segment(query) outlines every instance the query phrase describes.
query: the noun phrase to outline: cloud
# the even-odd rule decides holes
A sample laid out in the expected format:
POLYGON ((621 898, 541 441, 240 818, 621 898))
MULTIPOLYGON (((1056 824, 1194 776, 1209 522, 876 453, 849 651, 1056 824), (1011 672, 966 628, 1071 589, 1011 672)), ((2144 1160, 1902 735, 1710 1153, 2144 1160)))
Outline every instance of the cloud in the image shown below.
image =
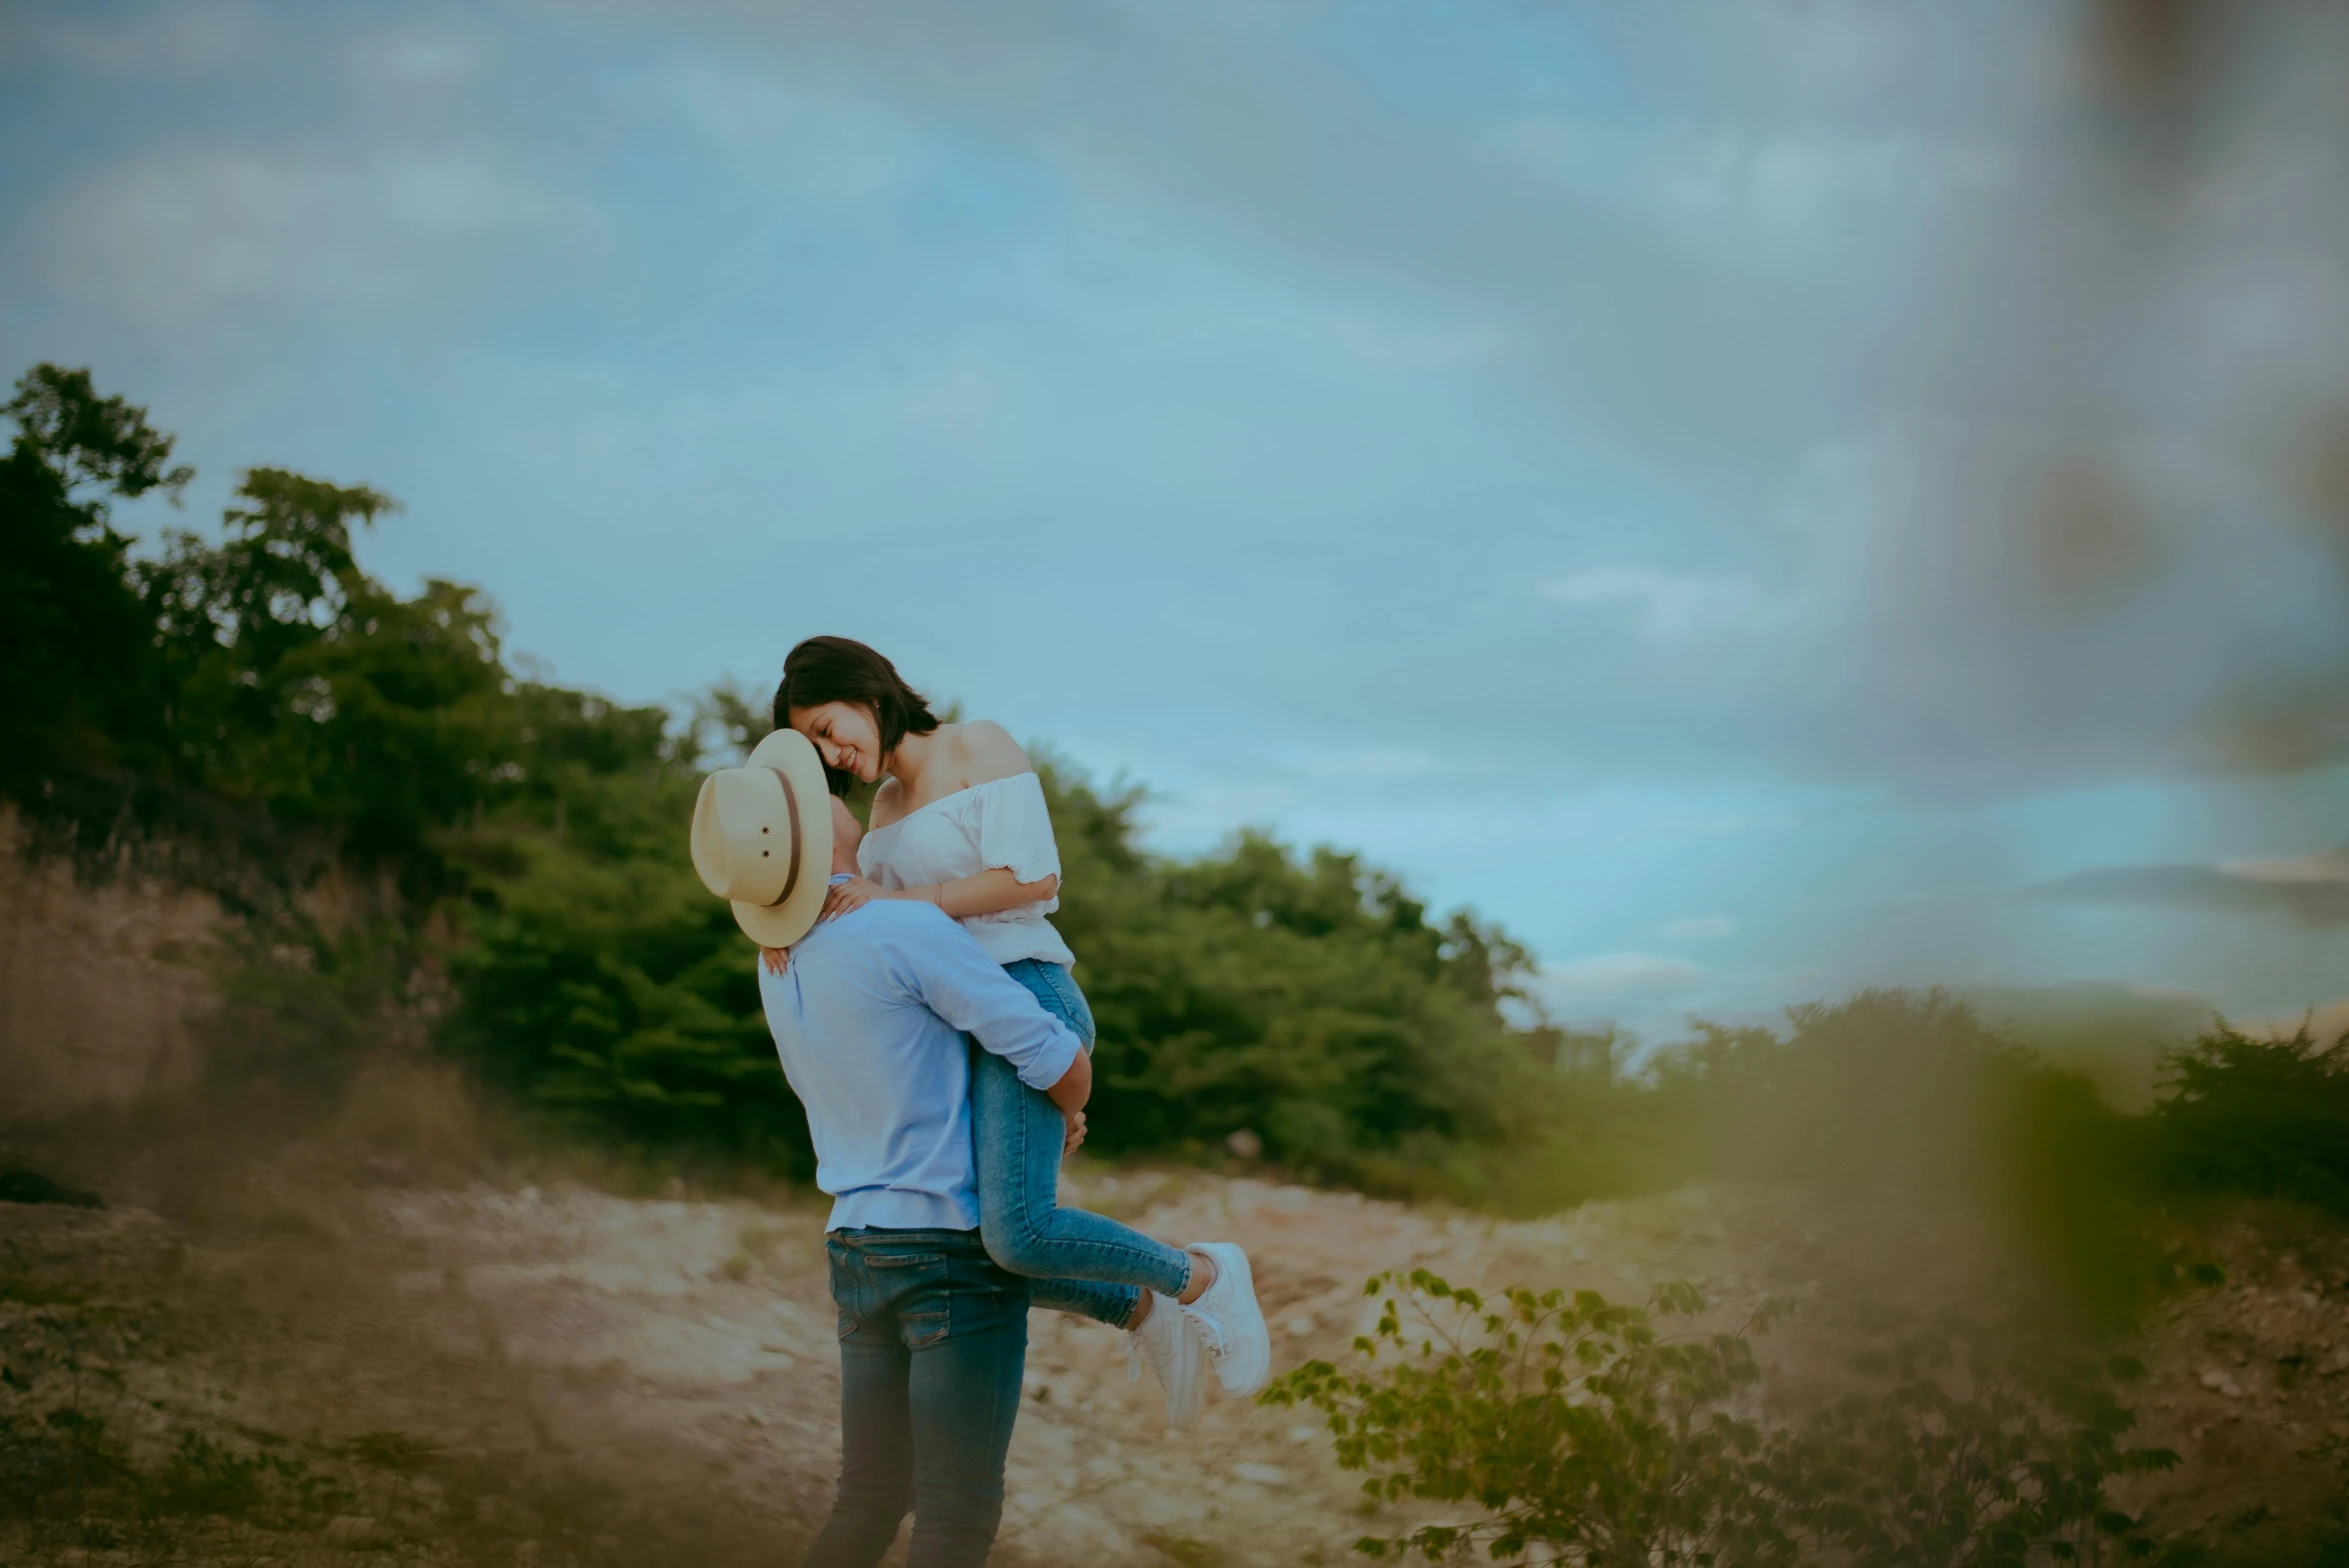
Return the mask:
POLYGON ((1420 777, 1435 771, 1436 763, 1433 754, 1421 748, 1370 748, 1359 751, 1320 753, 1308 757, 1303 764, 1305 771, 1318 777, 1349 779, 1396 779, 1420 777))
POLYGON ((1994 146, 1961 140, 1946 142, 1887 132, 1800 135, 1715 132, 1695 136, 1666 151, 1653 166, 1651 190, 1660 208, 1684 219, 1736 220, 1767 238, 1802 245, 1830 244, 1855 221, 1879 223, 1955 197, 1980 197, 1995 193, 2009 173, 2007 158, 1994 146))
MULTIPOLYGON (((1559 778, 1748 778, 1982 795, 2124 779, 2312 766, 2348 755, 2348 585, 2337 544, 2260 454, 2316 401, 2349 408, 2349 271, 2339 202, 2349 141, 2298 133, 2329 88, 2281 75, 2252 116, 2217 116, 2160 168, 2070 96, 2073 9, 1654 1, 1595 29, 1579 7, 1535 8, 1503 26, 1292 4, 1101 8, 1064 0, 840 6, 724 0, 596 0, 481 13, 483 45, 370 20, 266 28, 271 70, 210 117, 279 115, 269 153, 160 152, 101 173, 45 212, 42 247, 56 285, 161 328, 226 310, 358 317, 461 303, 509 255, 546 255, 585 221, 510 159, 386 146, 375 118, 406 101, 437 117, 485 59, 499 67, 494 115, 629 215, 618 268, 549 267, 532 302, 607 353, 616 276, 681 324, 706 307, 739 308, 746 376, 853 337, 833 385, 917 364, 972 433, 886 500, 881 463, 794 456, 850 529, 886 512, 1016 518, 1113 514, 1132 536, 1181 537, 1220 561, 1232 528, 1264 605, 1208 646, 1144 615, 1117 614, 1084 681, 1223 684, 1235 729, 1268 728, 1298 754, 1411 755, 1430 711, 1453 713, 1505 769, 1559 778), (441 87, 319 101, 351 81, 303 52, 338 26, 382 75, 441 87), (1337 514, 1356 529, 1347 604, 1316 577, 1327 548, 1287 548, 1337 514), (749 216, 813 207, 810 244, 776 244, 749 216), (1495 582, 1490 561, 1585 564, 1495 582), (964 481, 983 449, 1009 478, 997 492, 964 481), (1458 659, 1401 658, 1438 624, 1458 659), (365 157, 316 150, 320 136, 367 136, 365 157), (937 378, 963 354, 997 374, 937 378)), ((709 366, 632 366, 622 422, 687 401, 709 366)), ((796 423, 886 451, 903 433, 826 393, 796 423)), ((155 146, 187 111, 123 105, 119 125, 155 146)), ((686 329, 608 350, 653 359, 686 329)))
POLYGON ((360 74, 395 90, 438 89, 468 82, 490 69, 495 54, 483 38, 471 34, 408 32, 368 37, 355 42, 350 55, 360 74))
POLYGON ((1549 579, 1538 588, 1543 598, 1574 609, 1623 605, 1633 611, 1638 629, 1648 638, 1661 641, 1679 640, 1695 631, 1738 618, 1756 599, 1753 585, 1735 580, 1674 574, 1646 568, 1609 566, 1549 579))
POLYGON ((179 325, 226 312, 304 307, 321 312, 371 314, 440 296, 440 291, 497 263, 516 245, 582 229, 580 210, 509 166, 470 153, 394 152, 349 158, 315 153, 174 150, 149 154, 93 175, 52 207, 35 227, 55 287, 153 325, 179 325))
POLYGON ((1716 938, 1732 934, 1736 928, 1735 922, 1723 914, 1672 920, 1661 927, 1662 935, 1679 940, 1696 940, 1716 938))
POLYGON ((2349 926, 2349 848, 2312 855, 2232 862, 2220 866, 2174 865, 2119 867, 2085 870, 2030 890, 2033 897, 2070 902, 2176 908, 2282 918, 2306 930, 2349 926))
POLYGON ((804 198, 835 207, 861 207, 899 194, 930 161, 924 134, 910 118, 873 98, 815 86, 754 60, 702 58, 667 68, 654 80, 653 97, 730 162, 738 179, 777 183, 804 198))
POLYGON ((1543 967, 1536 985, 1543 998, 1567 1006, 1620 999, 1651 998, 1684 992, 1704 983, 1709 977, 1707 971, 1683 958, 1640 952, 1626 952, 1589 957, 1543 967))
POLYGON ((2338 849, 2295 856, 2255 857, 2223 862, 2218 869, 2231 876, 2262 882, 2293 884, 2349 882, 2349 845, 2338 849))
MULTIPOLYGON (((2278 80, 2270 105, 2296 166, 2279 175, 2275 132, 2225 125, 2181 146, 2176 185, 2152 176, 2129 137, 2088 132, 2061 59, 2079 45, 2071 10, 2007 11, 1994 27, 1945 8, 1656 4, 1598 36, 1561 9, 1510 38, 1521 58, 1584 61, 1611 89, 1518 91, 1513 72, 1475 72, 1476 31, 1459 29, 1446 71, 1403 78, 1362 66, 1324 30, 1347 12, 1300 6, 1089 9, 1054 0, 973 9, 939 0, 888 8, 614 3, 608 10, 705 28, 797 79, 859 86, 1049 186, 1071 226, 1134 224, 1351 297, 1472 318, 1471 335, 1510 347, 1482 367, 1523 424, 1670 478, 1736 571, 1602 564, 1539 585, 1576 623, 1626 615, 1645 646, 1598 650, 1577 627, 1525 632, 1490 694, 1406 686, 1366 669, 1322 710, 1334 726, 1437 702, 1490 703, 1467 717, 1527 737, 1571 736, 1574 766, 1684 773, 1730 765, 1805 779, 1985 794, 2133 777, 2317 764, 2349 754, 2349 727, 2292 730, 2289 746, 2246 747, 2235 735, 2287 687, 2298 712, 2349 711, 2349 596, 2245 441, 2241 399, 2218 405, 2200 387, 2265 386, 2287 412, 2349 372, 2278 376, 2275 339, 2232 326, 2279 274, 2292 281, 2295 321, 2349 320, 2339 205, 2315 193, 2349 173, 2315 78, 2278 80), (2151 364, 2175 370, 2161 398, 2116 396, 2151 364)), ((1232 658, 1261 667, 1273 650, 1249 643, 1232 658)))
POLYGON ((251 5, 235 3, 191 3, 153 7, 140 14, 108 20, 64 13, 97 9, 56 7, 57 14, 39 15, 33 7, 17 8, 17 13, 0 20, 0 56, 21 49, 43 53, 72 67, 99 72, 138 75, 190 75, 212 70, 247 54, 266 33, 266 24, 251 5))

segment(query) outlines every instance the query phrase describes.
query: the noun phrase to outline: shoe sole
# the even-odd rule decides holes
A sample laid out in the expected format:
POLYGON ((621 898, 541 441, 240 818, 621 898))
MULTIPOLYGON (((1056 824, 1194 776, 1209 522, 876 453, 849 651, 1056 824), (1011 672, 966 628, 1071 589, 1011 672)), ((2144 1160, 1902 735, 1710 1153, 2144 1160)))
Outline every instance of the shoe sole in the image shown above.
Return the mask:
MULTIPOLYGON (((1186 1430, 1193 1426, 1203 1410, 1205 1399, 1204 1379, 1200 1362, 1205 1353, 1200 1332, 1185 1314, 1178 1322, 1176 1365, 1177 1383, 1167 1389, 1167 1419, 1171 1430, 1186 1430), (1188 1403, 1178 1404, 1178 1389, 1188 1389, 1188 1403)), ((1168 1298, 1165 1305, 1179 1313, 1181 1309, 1168 1298)))
POLYGON ((1218 1380, 1226 1393, 1240 1398, 1256 1394, 1269 1380, 1269 1331, 1254 1291, 1251 1265, 1243 1249, 1233 1243, 1195 1244, 1197 1250, 1210 1251, 1219 1269, 1219 1285, 1226 1276, 1235 1281, 1237 1293, 1253 1323, 1252 1352, 1244 1363, 1236 1355, 1213 1358, 1218 1380))
POLYGON ((1159 1297, 1153 1312, 1172 1312, 1176 1314, 1176 1332, 1171 1367, 1161 1368, 1151 1360, 1152 1373, 1159 1378, 1166 1401, 1166 1419, 1169 1429, 1185 1430, 1193 1425, 1204 1408, 1204 1382, 1200 1362, 1205 1353, 1200 1331, 1172 1297, 1159 1297))

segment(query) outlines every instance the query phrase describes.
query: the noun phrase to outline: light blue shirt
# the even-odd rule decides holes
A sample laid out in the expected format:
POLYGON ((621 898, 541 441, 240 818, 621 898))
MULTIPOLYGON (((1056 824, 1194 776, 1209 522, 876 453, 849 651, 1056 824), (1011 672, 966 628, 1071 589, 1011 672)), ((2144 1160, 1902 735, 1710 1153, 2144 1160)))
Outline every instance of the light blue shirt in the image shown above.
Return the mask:
POLYGON ((963 1032, 1011 1062, 1030 1087, 1045 1089, 1066 1074, 1081 1046, 1077 1037, 995 962, 962 927, 931 903, 877 899, 848 914, 819 924, 793 949, 784 975, 759 970, 762 1004, 788 1081, 806 1109, 817 1160, 816 1185, 835 1199, 827 1228, 975 1229, 979 1223, 969 1103, 969 1062, 963 1032))

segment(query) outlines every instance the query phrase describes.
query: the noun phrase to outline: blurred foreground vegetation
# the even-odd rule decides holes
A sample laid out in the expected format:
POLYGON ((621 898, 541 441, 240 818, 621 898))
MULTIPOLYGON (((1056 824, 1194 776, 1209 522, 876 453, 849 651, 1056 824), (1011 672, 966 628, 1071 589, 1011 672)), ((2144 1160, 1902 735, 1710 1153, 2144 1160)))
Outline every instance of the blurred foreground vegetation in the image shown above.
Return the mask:
POLYGON ((1645 1307, 1614 1303, 1593 1291, 1505 1289, 1490 1300, 1421 1269, 1372 1278, 1381 1313, 1347 1370, 1316 1359, 1268 1387, 1265 1403, 1316 1407, 1329 1417, 1341 1466, 1371 1473, 1364 1490, 1392 1502, 1415 1497, 1480 1513, 1357 1542, 1367 1556, 1523 1558, 1579 1565, 1879 1563, 1921 1568, 2155 1558, 2176 1566, 2205 1560, 2196 1542, 2162 1542, 2110 1497, 2111 1482, 2174 1468, 2176 1452, 2130 1441, 2134 1420, 2115 1392, 2145 1372, 2131 1357, 2096 1357, 2023 1314, 1983 1320, 1950 1311, 1920 1322, 1887 1315, 1861 1329, 1847 1390, 1795 1419, 1756 1420, 1763 1375, 1751 1342, 1776 1316, 1768 1305, 1742 1325, 1706 1333, 1675 1322, 1706 1310, 1703 1294, 1685 1282, 1660 1286, 1645 1307))
MULTIPOLYGON (((404 598, 359 566, 356 538, 397 506, 386 494, 267 468, 245 470, 220 529, 132 540, 116 527, 115 505, 188 482, 141 410, 96 391, 87 373, 39 365, 18 383, 0 496, 0 788, 19 804, 37 850, 112 865, 133 848, 218 891, 249 923, 228 989, 232 1070, 254 1083, 326 1089, 352 1066, 353 1017, 403 1010, 515 1104, 648 1158, 806 1175, 807 1137, 759 1017, 750 949, 691 873, 682 840, 698 772, 753 742, 765 722, 741 693, 713 688, 682 717, 533 679, 506 660, 493 608, 476 589, 436 579, 404 598), (325 915, 314 891, 329 876, 360 890, 325 915)), ((1254 833, 1196 861, 1153 856, 1135 842, 1139 790, 1109 790, 1046 767, 1068 888, 1061 917, 1102 1030, 1092 1146, 1106 1153, 1269 1160, 1306 1179, 1528 1212, 1703 1179, 1814 1183, 1968 1197, 2005 1206, 2082 1278, 2138 1273, 2130 1204, 2215 1191, 2294 1199, 2349 1214, 2349 1055, 2313 1039, 2253 1041, 2218 1023, 2182 1058, 2152 1113, 2127 1117, 1947 996, 1879 992, 1793 1011, 1783 1029, 1707 1027, 1630 1072, 1616 1041, 1539 1023, 1521 991, 1530 955, 1471 913, 1436 918, 1391 876, 1331 848, 1301 854, 1254 833)))

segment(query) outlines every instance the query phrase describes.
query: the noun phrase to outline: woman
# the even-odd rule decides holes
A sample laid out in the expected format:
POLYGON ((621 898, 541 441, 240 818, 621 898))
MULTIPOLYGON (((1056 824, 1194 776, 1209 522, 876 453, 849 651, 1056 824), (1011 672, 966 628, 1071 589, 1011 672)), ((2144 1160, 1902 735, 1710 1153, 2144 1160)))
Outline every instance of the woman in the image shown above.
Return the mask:
MULTIPOLYGON (((835 918, 877 897, 929 901, 966 926, 983 948, 1091 1049, 1096 1033, 1089 1007, 1070 974, 1075 958, 1046 918, 1058 905, 1059 858, 1040 782, 1024 752, 1000 726, 984 721, 942 724, 881 654, 851 639, 819 635, 791 649, 774 701, 773 722, 799 730, 817 747, 835 794, 877 781, 869 830, 858 853, 862 876, 832 889, 823 918, 835 918)), ((983 1244, 1001 1267, 1039 1279, 1034 1300, 1129 1330, 1137 1359, 1148 1358, 1168 1390, 1170 1421, 1185 1426, 1197 1408, 1185 1324, 1195 1327, 1227 1392, 1252 1395, 1269 1376, 1269 1345, 1245 1253, 1230 1242, 1176 1249, 1099 1215, 1057 1206, 1057 1173, 1064 1148, 1083 1136, 1041 1092, 1026 1087, 1000 1056, 974 1051, 971 1095, 983 1244)), ((766 962, 778 970, 788 958, 769 949, 766 962)))

